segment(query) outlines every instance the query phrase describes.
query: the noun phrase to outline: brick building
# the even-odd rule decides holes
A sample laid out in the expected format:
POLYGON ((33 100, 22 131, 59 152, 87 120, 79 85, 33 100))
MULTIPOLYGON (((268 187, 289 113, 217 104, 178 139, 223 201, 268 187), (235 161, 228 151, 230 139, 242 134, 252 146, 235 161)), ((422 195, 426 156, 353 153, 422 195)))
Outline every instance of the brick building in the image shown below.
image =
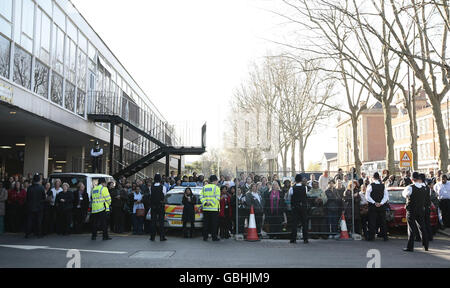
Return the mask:
MULTIPOLYGON (((358 121, 358 146, 360 155, 360 159, 362 163, 362 170, 370 173, 373 171, 378 171, 384 169, 386 166, 386 144, 384 116, 381 102, 377 102, 361 113, 361 115, 358 121)), ((339 122, 337 126, 338 134, 338 167, 348 171, 350 168, 355 166, 355 160, 353 154, 354 149, 352 131, 352 126, 351 119, 347 118, 339 122)), ((393 105, 392 110, 393 117, 396 117, 398 110, 393 105)))

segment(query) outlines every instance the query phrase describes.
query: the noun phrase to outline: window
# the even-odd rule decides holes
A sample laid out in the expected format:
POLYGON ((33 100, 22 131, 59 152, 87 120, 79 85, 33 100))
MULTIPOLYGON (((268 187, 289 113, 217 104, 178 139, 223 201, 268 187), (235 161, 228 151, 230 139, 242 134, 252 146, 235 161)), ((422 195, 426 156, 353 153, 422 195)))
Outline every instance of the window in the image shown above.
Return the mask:
POLYGON ((22 11, 23 15, 22 16, 22 32, 28 36, 30 38, 34 37, 33 36, 33 32, 34 12, 34 3, 30 0, 23 0, 23 7, 22 11))
POLYGON ((11 38, 11 31, 12 11, 12 0, 1 0, 0 3, 0 32, 7 36, 7 37, 11 38))
POLYGON ((45 64, 50 64, 50 42, 51 24, 51 20, 45 13, 38 9, 37 18, 37 23, 35 40, 36 44, 35 47, 35 55, 42 60, 45 64))
POLYGON ((63 32, 58 26, 54 25, 53 34, 53 65, 54 70, 60 74, 64 73, 63 72, 64 50, 64 37, 65 37, 63 32))
POLYGON ((78 46, 80 50, 86 53, 88 52, 88 43, 86 37, 80 32, 79 31, 78 38, 78 46))
POLYGON ((10 54, 11 42, 5 38, 0 35, 0 75, 6 78, 9 78, 10 60, 10 54))
POLYGON ((34 92, 45 98, 48 98, 48 94, 49 68, 38 60, 36 60, 35 68, 34 73, 34 92))
POLYGON ((84 116, 85 107, 85 103, 86 93, 83 91, 79 89, 78 88, 77 97, 77 114, 81 116, 84 116))
POLYGON ((23 48, 31 53, 33 44, 33 38, 34 28, 33 30, 34 22, 34 3, 30 0, 14 0, 15 5, 14 22, 15 27, 14 32, 14 39, 16 43, 20 44, 23 48))
POLYGON ((88 66, 89 64, 89 69, 92 71, 96 71, 96 51, 94 46, 89 42, 88 45, 88 53, 89 61, 88 66))
POLYGON ((75 25, 68 18, 67 23, 67 35, 76 43, 78 43, 78 31, 75 25))
POLYGON ((18 84, 26 88, 31 89, 31 62, 32 58, 30 54, 29 54, 18 46, 16 46, 14 56, 14 68, 13 81, 18 84))
POLYGON ((54 7, 54 13, 53 18, 55 23, 64 31, 66 30, 66 21, 64 12, 56 5, 54 7))
POLYGON ((66 80, 65 91, 65 95, 64 93, 65 101, 65 108, 73 112, 75 112, 75 86, 69 82, 67 81, 66 80))
POLYGON ((66 70, 66 78, 70 80, 73 83, 75 83, 75 72, 76 62, 76 46, 73 40, 69 38, 67 38, 66 47, 66 55, 65 59, 66 67, 65 72, 66 70))
POLYGON ((86 85, 87 59, 87 55, 79 50, 78 55, 78 64, 77 68, 78 72, 78 84, 77 82, 78 87, 84 91, 86 91, 86 85))
POLYGON ((52 0, 37 0, 37 4, 38 3, 40 7, 42 7, 44 11, 45 11, 50 15, 52 15, 52 0))
POLYGON ((51 100, 55 103, 62 105, 62 94, 63 78, 57 74, 55 73, 52 74, 51 93, 51 100))

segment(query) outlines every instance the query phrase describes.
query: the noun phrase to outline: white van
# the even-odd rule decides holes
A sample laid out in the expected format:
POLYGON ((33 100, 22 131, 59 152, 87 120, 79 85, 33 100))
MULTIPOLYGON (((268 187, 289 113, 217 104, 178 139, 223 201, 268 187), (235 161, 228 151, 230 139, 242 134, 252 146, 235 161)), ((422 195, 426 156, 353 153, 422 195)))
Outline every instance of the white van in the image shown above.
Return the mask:
POLYGON ((80 173, 54 173, 49 176, 49 181, 54 188, 54 183, 56 179, 60 179, 61 183, 68 183, 70 187, 69 191, 73 192, 77 190, 77 186, 79 182, 82 182, 85 186, 90 199, 92 189, 98 185, 98 180, 101 178, 105 178, 107 183, 112 182, 116 182, 112 176, 104 174, 80 173))

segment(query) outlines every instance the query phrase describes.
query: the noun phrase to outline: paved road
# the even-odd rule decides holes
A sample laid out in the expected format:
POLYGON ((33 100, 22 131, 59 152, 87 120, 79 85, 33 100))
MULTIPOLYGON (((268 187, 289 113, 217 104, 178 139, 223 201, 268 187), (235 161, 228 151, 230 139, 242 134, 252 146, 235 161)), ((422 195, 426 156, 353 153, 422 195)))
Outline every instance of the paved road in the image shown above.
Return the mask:
MULTIPOLYGON (((248 242, 229 239, 218 242, 203 242, 199 236, 193 239, 184 239, 176 235, 169 236, 167 242, 150 242, 147 236, 125 236, 113 235, 113 241, 91 241, 89 235, 58 236, 54 235, 39 239, 26 239, 21 235, 8 234, 0 236, 0 267, 65 267, 70 259, 66 257, 68 249, 76 249, 80 250, 82 268, 99 267, 154 267, 161 268, 166 267, 189 268, 202 267, 209 268, 216 267, 220 268, 257 267, 265 268, 280 267, 366 267, 368 261, 367 252, 371 249, 379 249, 381 256, 381 267, 450 267, 450 238, 445 236, 439 236, 431 243, 429 252, 425 252, 422 248, 417 248, 415 253, 406 253, 401 250, 406 243, 403 235, 387 242, 378 240, 374 242, 358 241, 312 240, 307 246, 301 242, 292 245, 285 240, 265 240, 258 242, 248 242)), ((421 246, 416 242, 416 247, 421 246)))

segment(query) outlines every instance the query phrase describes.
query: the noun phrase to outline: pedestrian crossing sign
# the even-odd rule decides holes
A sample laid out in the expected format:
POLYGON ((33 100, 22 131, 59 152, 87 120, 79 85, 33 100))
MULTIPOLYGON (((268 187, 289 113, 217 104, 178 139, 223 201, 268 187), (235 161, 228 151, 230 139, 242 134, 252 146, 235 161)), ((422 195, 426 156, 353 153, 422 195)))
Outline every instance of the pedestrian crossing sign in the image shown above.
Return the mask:
POLYGON ((412 151, 400 151, 400 167, 403 168, 412 168, 412 151))

